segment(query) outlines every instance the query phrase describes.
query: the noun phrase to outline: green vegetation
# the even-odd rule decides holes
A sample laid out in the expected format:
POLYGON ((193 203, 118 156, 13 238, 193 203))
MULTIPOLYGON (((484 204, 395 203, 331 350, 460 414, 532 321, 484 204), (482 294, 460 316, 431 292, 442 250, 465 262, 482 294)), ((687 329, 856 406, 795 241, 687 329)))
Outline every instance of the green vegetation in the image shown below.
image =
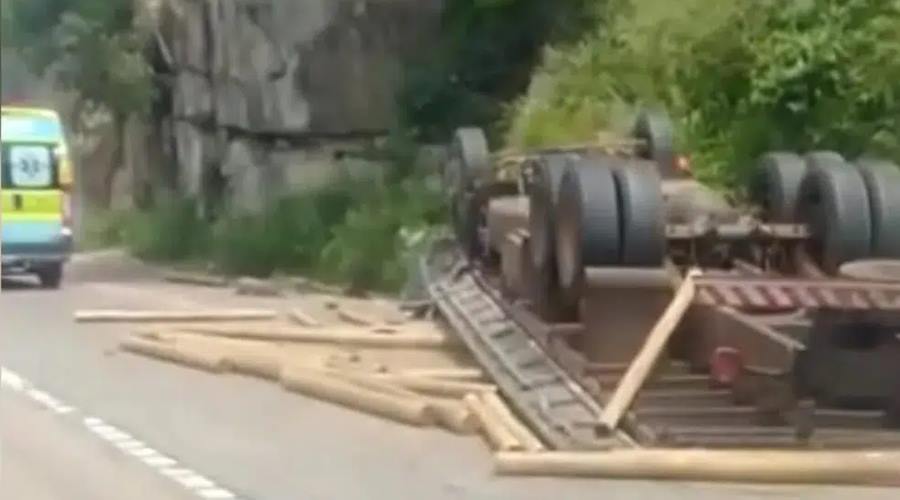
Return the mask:
POLYGON ((449 0, 445 3, 439 47, 425 59, 409 66, 404 85, 398 96, 404 126, 415 132, 418 138, 430 141, 445 141, 456 127, 463 125, 478 125, 493 130, 501 117, 505 104, 526 89, 535 65, 539 63, 542 47, 548 43, 575 40, 596 22, 607 0, 449 0))
POLYGON ((528 92, 509 113, 508 141, 527 146, 591 138, 592 133, 605 128, 622 129, 637 106, 649 103, 666 105, 676 121, 682 148, 691 154, 696 173, 706 180, 732 187, 743 185, 755 157, 767 149, 811 150, 818 148, 835 149, 851 157, 867 152, 885 154, 900 161, 900 30, 896 30, 900 12, 899 0, 736 0, 728 3, 714 0, 620 0, 610 5, 609 19, 577 44, 549 51, 528 92))
POLYGON ((157 261, 172 261, 201 258, 209 249, 211 233, 207 225, 195 217, 195 211, 192 201, 180 200, 172 203, 162 204, 156 209, 148 211, 112 211, 92 210, 86 216, 80 231, 77 243, 79 250, 87 250, 121 246, 126 246, 133 255, 145 259, 157 261))
POLYGON ((35 74, 41 75, 49 70, 53 72, 55 81, 65 89, 76 91, 82 100, 82 106, 100 107, 114 115, 122 116, 146 110, 152 96, 151 70, 143 55, 147 33, 137 21, 136 3, 129 0, 3 0, 2 45, 15 50, 35 74))
POLYGON ((124 160, 123 138, 125 123, 130 116, 148 112, 154 95, 152 69, 144 54, 151 32, 137 10, 141 3, 130 0, 3 0, 2 39, 3 48, 15 52, 33 75, 50 76, 56 86, 78 97, 67 125, 72 131, 78 133, 86 115, 101 113, 111 117, 117 145, 111 167, 99 173, 107 188, 94 203, 101 207, 109 206, 112 178, 124 160))
POLYGON ((430 190, 421 179, 409 178, 395 185, 382 187, 380 192, 363 200, 348 211, 342 223, 333 228, 333 237, 325 246, 322 253, 322 270, 326 278, 334 276, 347 281, 354 287, 366 288, 371 287, 397 290, 406 279, 407 253, 416 250, 415 240, 428 233, 442 223, 446 212, 441 195, 430 190))
POLYGON ((134 255, 143 259, 162 262, 199 261, 210 263, 221 272, 233 275, 268 276, 277 271, 300 273, 326 281, 344 283, 360 289, 398 290, 405 281, 409 254, 421 250, 419 242, 443 222, 445 212, 441 195, 429 188, 423 175, 406 172, 407 168, 395 159, 381 182, 348 180, 325 188, 284 198, 260 215, 225 217, 211 225, 197 217, 194 203, 188 200, 162 204, 153 209, 139 212, 94 214, 85 228, 82 247, 124 246, 134 255))

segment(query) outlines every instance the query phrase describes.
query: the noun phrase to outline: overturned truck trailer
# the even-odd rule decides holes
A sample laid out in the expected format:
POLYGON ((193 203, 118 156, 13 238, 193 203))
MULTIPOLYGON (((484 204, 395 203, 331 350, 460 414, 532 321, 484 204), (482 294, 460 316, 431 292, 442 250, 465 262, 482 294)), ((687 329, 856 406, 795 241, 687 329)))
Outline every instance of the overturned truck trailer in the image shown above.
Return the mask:
POLYGON ((457 241, 436 246, 422 265, 432 297, 446 318, 497 381, 518 412, 555 449, 599 449, 620 446, 866 448, 900 447, 900 168, 883 161, 860 159, 851 163, 834 152, 770 153, 761 158, 752 203, 734 204, 693 180, 674 150, 668 118, 660 112, 645 112, 639 117, 632 137, 569 147, 514 153, 492 154, 480 129, 461 129, 454 136, 452 160, 444 167, 457 241))

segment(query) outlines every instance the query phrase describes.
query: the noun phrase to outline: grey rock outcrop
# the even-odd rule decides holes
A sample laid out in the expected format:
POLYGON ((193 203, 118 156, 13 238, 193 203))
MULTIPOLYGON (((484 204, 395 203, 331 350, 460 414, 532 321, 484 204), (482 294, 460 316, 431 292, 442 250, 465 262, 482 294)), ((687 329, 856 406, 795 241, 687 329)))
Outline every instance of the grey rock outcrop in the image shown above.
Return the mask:
POLYGON ((225 180, 230 204, 240 211, 257 211, 288 188, 333 177, 324 170, 333 168, 333 158, 325 154, 331 141, 366 141, 388 130, 395 122, 394 97, 404 63, 421 56, 434 46, 443 0, 159 0, 157 4, 158 48, 168 66, 172 152, 178 168, 178 188, 185 195, 202 197, 208 179, 217 176, 225 180))

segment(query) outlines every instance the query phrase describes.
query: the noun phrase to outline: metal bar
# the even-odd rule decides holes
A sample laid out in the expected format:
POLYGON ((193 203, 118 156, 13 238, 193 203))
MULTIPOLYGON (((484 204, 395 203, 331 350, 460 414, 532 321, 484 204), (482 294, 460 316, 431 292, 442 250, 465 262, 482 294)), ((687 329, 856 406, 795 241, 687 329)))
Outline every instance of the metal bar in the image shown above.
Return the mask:
POLYGON ((585 275, 585 282, 588 287, 596 288, 655 289, 668 289, 672 287, 672 280, 668 271, 662 268, 630 268, 618 267, 614 268, 604 267, 589 267, 584 269, 585 275))
POLYGON ((739 289, 747 298, 753 307, 762 309, 771 307, 772 303, 757 289, 761 287, 750 285, 741 287, 739 289))
POLYGON ((779 286, 773 285, 766 287, 766 291, 778 307, 783 309, 796 308, 797 304, 779 286))
POLYGON ((834 290, 829 288, 821 287, 817 286, 811 290, 821 297, 825 305, 831 308, 840 308, 843 304, 836 295, 834 290))
POLYGON ((715 291, 714 292, 722 297, 723 301, 718 303, 723 303, 731 307, 739 308, 743 308, 744 302, 739 295, 735 293, 731 286, 725 285, 716 285, 708 287, 715 291))
POLYGON ((805 288, 799 287, 795 287, 790 289, 798 298, 803 306, 807 308, 816 308, 820 306, 820 302, 805 288))
POLYGON ((865 299, 863 293, 859 292, 850 292, 849 297, 850 304, 853 308, 857 309, 864 310, 872 309, 872 304, 865 299))
POLYGON ((732 263, 735 269, 747 274, 751 275, 762 276, 767 273, 761 268, 753 264, 742 259, 733 259, 732 263))
POLYGON ((867 294, 870 301, 874 304, 876 308, 881 309, 890 309, 894 306, 888 299, 885 293, 881 291, 875 290, 869 290, 867 294))
POLYGON ((666 235, 668 239, 683 240, 706 238, 712 238, 724 241, 744 241, 750 239, 771 239, 804 241, 809 238, 811 234, 809 228, 802 224, 778 224, 750 223, 707 224, 666 224, 666 235))
POLYGON ((718 305, 719 303, 714 294, 708 289, 704 288, 698 290, 697 295, 697 302, 704 305, 718 305))
POLYGON ((841 279, 829 279, 825 280, 815 279, 797 279, 773 277, 763 277, 740 275, 705 275, 698 278, 697 287, 735 284, 753 286, 777 286, 790 289, 799 287, 834 290, 863 291, 876 290, 891 293, 900 294, 900 283, 889 283, 869 282, 841 279))
POLYGON ((818 266, 805 248, 799 247, 794 250, 793 255, 794 263, 800 274, 810 278, 823 279, 827 277, 824 271, 820 268, 818 266))

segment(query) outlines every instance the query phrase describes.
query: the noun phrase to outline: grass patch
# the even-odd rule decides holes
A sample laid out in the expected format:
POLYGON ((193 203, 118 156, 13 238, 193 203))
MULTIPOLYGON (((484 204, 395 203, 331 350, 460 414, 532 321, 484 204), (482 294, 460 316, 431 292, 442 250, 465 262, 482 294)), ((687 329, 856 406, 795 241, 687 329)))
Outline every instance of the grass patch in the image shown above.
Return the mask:
POLYGON ((86 214, 79 230, 76 240, 76 249, 81 252, 123 246, 123 230, 131 213, 124 211, 98 211, 94 210, 86 214))
POLYGON ((426 179, 409 169, 388 172, 384 182, 350 180, 320 189, 284 198, 261 214, 227 217, 213 223, 197 219, 192 201, 180 200, 142 213, 120 213, 99 215, 92 218, 89 241, 96 246, 124 246, 133 256, 155 262, 206 261, 225 274, 266 277, 278 272, 303 274, 326 282, 346 284, 356 288, 395 292, 405 283, 410 255, 422 248, 423 237, 444 222, 445 209, 442 196, 426 184, 426 179))
POLYGON ((171 262, 202 258, 207 254, 212 244, 211 231, 209 225, 201 221, 196 217, 193 203, 189 200, 176 200, 147 211, 95 211, 86 216, 80 236, 78 246, 80 250, 90 250, 115 247, 125 247, 132 255, 148 261, 171 262))
POLYGON ((193 202, 189 200, 175 200, 150 211, 132 213, 123 230, 123 239, 127 247, 134 256, 150 261, 169 262, 200 258, 208 254, 212 244, 210 226, 197 218, 193 202))
POLYGON ((322 251, 330 240, 332 228, 341 223, 354 202, 356 189, 354 185, 328 187, 318 191, 295 195, 281 200, 261 215, 225 218, 213 230, 214 243, 211 257, 220 269, 230 274, 247 274, 257 276, 267 276, 277 270, 293 272, 307 272, 315 269, 319 262, 322 251))

